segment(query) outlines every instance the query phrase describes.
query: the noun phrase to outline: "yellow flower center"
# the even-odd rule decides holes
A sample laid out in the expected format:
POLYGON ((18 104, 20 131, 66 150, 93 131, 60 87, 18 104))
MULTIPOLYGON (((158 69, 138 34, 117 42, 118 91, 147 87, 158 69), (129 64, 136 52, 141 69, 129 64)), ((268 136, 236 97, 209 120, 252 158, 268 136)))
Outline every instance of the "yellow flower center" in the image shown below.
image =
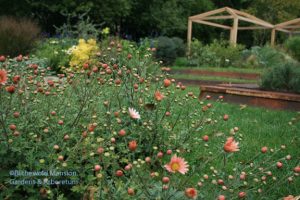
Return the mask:
POLYGON ((178 171, 178 170, 180 167, 179 163, 172 163, 171 165, 171 169, 174 171, 178 171))

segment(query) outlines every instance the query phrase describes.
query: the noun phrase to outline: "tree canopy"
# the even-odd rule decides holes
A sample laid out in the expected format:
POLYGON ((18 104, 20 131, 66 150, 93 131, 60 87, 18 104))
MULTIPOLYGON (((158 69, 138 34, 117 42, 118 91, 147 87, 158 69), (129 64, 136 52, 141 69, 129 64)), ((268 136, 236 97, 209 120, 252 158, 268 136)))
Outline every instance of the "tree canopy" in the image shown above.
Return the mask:
MULTIPOLYGON (((112 33, 125 34, 136 40, 142 37, 167 36, 176 36, 186 39, 187 20, 189 16, 197 14, 221 7, 227 6, 246 11, 272 23, 277 23, 296 18, 300 16, 300 1, 290 0, 190 0, 183 1, 179 0, 54 0, 50 1, 46 0, 26 0, 22 1, 14 0, 10 0, 0 6, 0 13, 3 15, 13 15, 19 17, 28 17, 37 20, 42 27, 44 31, 54 34, 54 26, 61 26, 67 19, 67 13, 80 14, 87 12, 87 14, 93 22, 98 24, 102 23, 104 27, 109 27, 112 33)), ((196 37, 200 37, 209 40, 216 35, 225 34, 218 30, 203 26, 192 27, 196 37)), ((251 32, 247 33, 249 37, 256 36, 251 32)), ((258 34, 263 35, 261 30, 258 34)))

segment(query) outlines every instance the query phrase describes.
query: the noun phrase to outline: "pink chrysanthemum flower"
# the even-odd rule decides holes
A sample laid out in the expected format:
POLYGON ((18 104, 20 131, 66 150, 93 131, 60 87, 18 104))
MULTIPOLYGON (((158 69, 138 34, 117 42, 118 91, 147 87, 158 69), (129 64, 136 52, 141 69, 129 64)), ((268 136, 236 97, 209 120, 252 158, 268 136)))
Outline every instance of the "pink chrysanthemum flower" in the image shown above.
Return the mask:
POLYGON ((128 110, 129 114, 132 119, 140 119, 141 118, 139 113, 134 109, 133 108, 129 108, 128 110))
POLYGON ((186 188, 185 190, 185 194, 188 198, 195 199, 197 198, 197 190, 194 188, 186 188))
POLYGON ((185 174, 188 170, 189 165, 187 163, 183 158, 179 157, 176 156, 178 155, 174 155, 171 159, 171 161, 167 164, 164 166, 169 172, 174 173, 178 172, 182 174, 185 174))
POLYGON ((229 152, 227 153, 239 151, 239 147, 238 145, 239 143, 235 141, 233 137, 229 137, 225 143, 223 148, 225 152, 229 152))
POLYGON ((164 95, 158 91, 156 91, 154 96, 156 97, 154 98, 158 101, 161 101, 164 97, 164 95))
POLYGON ((0 70, 0 86, 1 84, 4 85, 7 81, 7 72, 4 70, 0 70))
POLYGON ((289 195, 285 197, 284 196, 283 200, 292 200, 296 199, 293 195, 289 195))

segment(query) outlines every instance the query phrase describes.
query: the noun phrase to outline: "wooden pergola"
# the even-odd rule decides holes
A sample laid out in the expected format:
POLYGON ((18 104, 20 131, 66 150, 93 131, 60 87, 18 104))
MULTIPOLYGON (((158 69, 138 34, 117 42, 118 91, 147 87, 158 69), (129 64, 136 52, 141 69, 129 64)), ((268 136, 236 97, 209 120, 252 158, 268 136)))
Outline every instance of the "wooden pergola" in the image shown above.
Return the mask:
POLYGON ((276 30, 284 32, 289 34, 290 36, 294 34, 299 34, 300 32, 300 18, 296 18, 296 19, 291 20, 277 24, 274 27, 274 29, 272 29, 272 34, 274 34, 272 44, 275 44, 275 35, 276 30))
MULTIPOLYGON (((190 50, 190 46, 192 37, 192 23, 198 23, 208 25, 225 29, 230 31, 230 42, 235 46, 237 42, 237 38, 238 30, 245 30, 268 29, 272 29, 271 34, 271 45, 274 45, 275 39, 275 30, 286 32, 290 32, 284 28, 286 28, 285 23, 275 26, 272 24, 256 17, 247 13, 227 7, 214 10, 200 14, 188 17, 188 31, 187 36, 188 50, 190 50), (213 20, 226 20, 228 19, 233 20, 232 26, 217 23, 213 20), (255 25, 253 26, 239 26, 239 21, 249 22, 255 25)), ((300 28, 300 19, 297 22, 299 26, 300 28)), ((294 26, 294 22, 288 25, 294 26)))

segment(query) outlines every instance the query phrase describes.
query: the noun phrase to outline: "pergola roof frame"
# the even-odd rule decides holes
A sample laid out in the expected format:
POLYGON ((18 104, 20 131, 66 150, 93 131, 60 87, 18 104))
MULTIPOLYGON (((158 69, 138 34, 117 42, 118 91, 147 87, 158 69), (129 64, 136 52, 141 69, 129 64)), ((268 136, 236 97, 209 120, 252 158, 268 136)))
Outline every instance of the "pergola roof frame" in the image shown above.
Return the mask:
POLYGON ((275 25, 275 29, 281 31, 282 31, 282 29, 289 31, 288 33, 292 34, 293 33, 300 33, 300 18, 296 18, 296 19, 291 20, 277 24, 275 25))
POLYGON ((300 18, 279 24, 275 25, 265 21, 245 12, 244 12, 227 7, 223 7, 215 10, 210 11, 200 14, 188 17, 188 33, 187 38, 188 46, 188 50, 190 50, 190 46, 192 37, 192 23, 198 23, 208 25, 225 29, 230 31, 230 42, 235 46, 237 42, 237 36, 238 30, 246 30, 267 29, 272 29, 271 34, 271 45, 274 45, 275 41, 275 32, 276 30, 288 33, 292 32, 287 28, 290 26, 294 26, 296 22, 296 26, 300 28, 300 18), (225 20, 228 19, 233 19, 233 25, 229 26, 221 24, 215 22, 211 22, 211 20, 225 20), (251 23, 256 25, 254 26, 239 27, 239 21, 245 21, 251 23), (216 15, 226 12, 226 15, 216 15))

